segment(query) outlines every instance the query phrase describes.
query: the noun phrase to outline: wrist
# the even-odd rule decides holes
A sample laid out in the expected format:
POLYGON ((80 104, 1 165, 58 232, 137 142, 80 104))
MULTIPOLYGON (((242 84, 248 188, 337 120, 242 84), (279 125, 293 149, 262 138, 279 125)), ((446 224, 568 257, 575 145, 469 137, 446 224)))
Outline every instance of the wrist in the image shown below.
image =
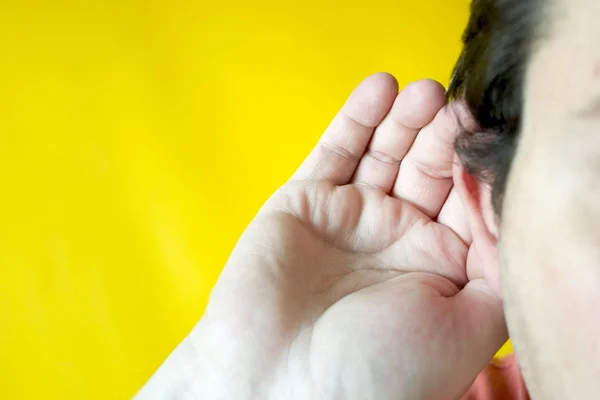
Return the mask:
POLYGON ((253 376, 257 371, 256 366, 242 370, 242 366, 231 360, 222 360, 222 355, 214 353, 220 347, 209 345, 208 341, 195 333, 189 334, 169 356, 136 396, 135 400, 168 399, 180 400, 195 399, 212 400, 237 399, 242 400, 267 399, 263 392, 264 386, 253 376))
POLYGON ((196 398, 199 394, 199 390, 204 380, 211 379, 206 373, 211 373, 212 368, 208 367, 209 360, 203 356, 203 349, 197 349, 189 337, 184 339, 162 364, 138 393, 135 398, 136 400, 157 399, 179 399, 196 398))

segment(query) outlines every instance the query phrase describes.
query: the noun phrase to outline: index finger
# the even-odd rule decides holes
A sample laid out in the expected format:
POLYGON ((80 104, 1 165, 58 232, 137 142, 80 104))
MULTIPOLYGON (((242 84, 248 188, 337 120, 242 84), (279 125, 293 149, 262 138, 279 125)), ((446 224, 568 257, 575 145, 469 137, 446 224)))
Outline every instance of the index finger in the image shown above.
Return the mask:
POLYGON ((348 183, 353 175, 359 162, 363 155, 375 129, 384 118, 390 109, 398 92, 398 83, 394 77, 385 73, 378 73, 366 78, 353 92, 325 132, 316 146, 291 179, 316 180, 326 180, 338 185, 342 185, 348 183))

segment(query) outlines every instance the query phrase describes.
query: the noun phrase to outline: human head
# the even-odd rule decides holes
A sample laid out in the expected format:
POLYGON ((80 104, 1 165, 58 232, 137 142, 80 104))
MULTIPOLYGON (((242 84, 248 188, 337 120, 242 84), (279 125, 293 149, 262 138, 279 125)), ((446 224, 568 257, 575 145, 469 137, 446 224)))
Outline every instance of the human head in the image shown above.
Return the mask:
POLYGON ((600 322, 600 155, 600 3, 596 0, 473 0, 470 20, 464 35, 464 48, 455 70, 449 92, 450 98, 463 98, 479 127, 475 132, 465 132, 457 139, 456 146, 461 166, 455 168, 455 183, 467 209, 476 247, 487 270, 500 269, 501 287, 509 328, 525 378, 534 398, 595 398, 600 390, 600 322))

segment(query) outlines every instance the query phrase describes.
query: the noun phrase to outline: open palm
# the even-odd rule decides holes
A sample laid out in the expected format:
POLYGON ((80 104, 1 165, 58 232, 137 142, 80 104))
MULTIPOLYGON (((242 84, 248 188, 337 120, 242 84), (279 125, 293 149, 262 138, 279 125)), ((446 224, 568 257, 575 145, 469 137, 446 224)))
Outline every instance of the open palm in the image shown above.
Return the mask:
POLYGON ((201 386, 202 398, 319 399, 454 399, 460 397, 507 337, 500 302, 482 278, 460 198, 453 188, 452 171, 454 157, 453 144, 462 117, 460 107, 445 104, 443 87, 434 81, 420 81, 397 93, 397 81, 387 74, 375 74, 366 80, 356 89, 315 148, 291 180, 271 197, 240 239, 212 295, 206 314, 187 340, 206 357, 199 370, 207 377, 201 386))

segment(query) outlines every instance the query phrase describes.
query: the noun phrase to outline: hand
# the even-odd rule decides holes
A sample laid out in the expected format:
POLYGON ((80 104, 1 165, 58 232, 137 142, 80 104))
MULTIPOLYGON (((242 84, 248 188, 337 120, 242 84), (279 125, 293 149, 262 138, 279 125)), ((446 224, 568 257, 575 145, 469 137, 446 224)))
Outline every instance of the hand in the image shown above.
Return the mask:
POLYGON ((458 105, 445 105, 443 86, 433 81, 419 81, 397 93, 397 81, 387 74, 375 74, 358 86, 294 177, 270 198, 239 240, 213 292, 205 316, 139 395, 157 398, 246 399, 454 399, 460 397, 507 338, 501 303, 476 268, 466 268, 472 238, 452 181, 453 143, 463 113, 458 105))

